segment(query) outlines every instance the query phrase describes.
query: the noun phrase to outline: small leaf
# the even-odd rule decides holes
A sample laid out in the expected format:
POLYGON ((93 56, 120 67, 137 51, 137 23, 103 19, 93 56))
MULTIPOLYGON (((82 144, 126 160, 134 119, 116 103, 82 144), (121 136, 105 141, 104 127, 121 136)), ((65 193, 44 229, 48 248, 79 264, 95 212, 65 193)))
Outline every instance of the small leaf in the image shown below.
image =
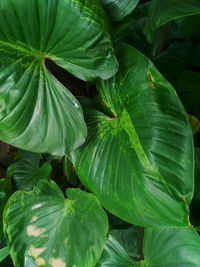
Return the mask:
POLYGON ((128 255, 126 251, 124 249, 115 238, 111 235, 109 235, 107 240, 105 246, 103 253, 99 262, 97 265, 97 267, 107 267, 105 266, 114 267, 133 267, 138 266, 128 255))
POLYGON ((19 267, 24 266, 28 267, 27 262, 35 263, 36 266, 57 266, 62 267, 73 266, 82 267, 95 266, 102 252, 108 229, 108 221, 105 213, 94 195, 84 192, 79 189, 68 189, 66 193, 69 199, 65 199, 62 192, 54 182, 49 182, 45 180, 41 180, 33 191, 28 192, 24 191, 17 191, 9 200, 6 206, 4 214, 4 231, 8 246, 12 248, 10 251, 15 267, 19 267))
POLYGON ((109 231, 109 234, 116 238, 116 239, 123 247, 126 251, 130 257, 139 258, 140 258, 140 249, 141 245, 140 234, 140 227, 139 227, 132 225, 131 226, 125 229, 116 229, 109 231))
POLYGON ((0 251, 0 262, 4 260, 9 254, 9 248, 7 247, 3 248, 1 248, 0 251))
POLYGON ((128 15, 133 11, 137 4, 138 4, 139 0, 100 0, 100 1, 107 12, 108 15, 111 21, 119 21, 123 19, 124 17, 128 15))
POLYGON ((8 166, 7 174, 13 178, 16 188, 16 190, 32 190, 34 185, 40 180, 43 179, 48 179, 52 170, 51 164, 47 162, 45 163, 40 167, 40 154, 19 150, 12 164, 8 166))

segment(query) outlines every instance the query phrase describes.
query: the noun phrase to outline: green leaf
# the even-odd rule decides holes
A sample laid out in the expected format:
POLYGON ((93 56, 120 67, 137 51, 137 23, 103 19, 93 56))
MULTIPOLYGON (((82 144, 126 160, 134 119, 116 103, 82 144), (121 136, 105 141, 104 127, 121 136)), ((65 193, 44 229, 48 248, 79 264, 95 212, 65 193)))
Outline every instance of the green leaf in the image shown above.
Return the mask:
POLYGON ((32 190, 34 185, 40 180, 43 179, 48 179, 52 170, 51 164, 48 162, 44 163, 40 168, 40 154, 19 150, 13 162, 9 166, 7 172, 7 174, 13 178, 16 189, 17 190, 32 190))
POLYGON ((7 247, 3 247, 5 248, 0 249, 0 262, 4 260, 9 254, 9 248, 7 247))
POLYGON ((3 217, 2 219, 4 208, 8 199, 12 193, 12 187, 11 178, 9 177, 4 178, 6 179, 0 179, 0 238, 2 237, 3 233, 3 217))
POLYGON ((199 266, 200 258, 200 239, 197 233, 194 229, 190 227, 191 228, 169 229, 152 229, 154 228, 145 229, 143 249, 146 262, 151 264, 151 266, 155 266, 178 267, 199 266))
POLYGON ((102 256, 97 266, 100 267, 112 266, 137 267, 160 266, 171 267, 187 267, 191 266, 195 267, 199 267, 200 257, 200 239, 196 231, 192 228, 182 228, 178 229, 173 228, 165 229, 160 229, 146 228, 144 234, 144 241, 143 248, 144 260, 142 261, 136 262, 130 258, 128 256, 123 247, 111 236, 107 240, 102 256))
POLYGON ((51 153, 58 155, 63 155, 75 149, 84 142, 86 135, 86 128, 83 117, 81 106, 71 93, 47 70, 45 63, 48 58, 79 78, 90 81, 97 77, 110 78, 117 70, 118 65, 114 56, 105 15, 101 6, 96 0, 85 1, 81 0, 74 0, 68 1, 62 0, 42 1, 32 0, 28 1, 16 0, 1 0, 0 5, 0 83, 1 87, 0 94, 0 139, 19 148, 35 152, 51 153))
POLYGON ((179 226, 188 225, 188 206, 191 200, 193 192, 193 138, 191 128, 185 111, 173 88, 157 70, 151 61, 135 49, 123 43, 118 49, 118 55, 120 63, 120 69, 115 77, 107 81, 98 81, 98 89, 103 100, 113 113, 112 118, 85 104, 85 117, 88 128, 88 136, 85 144, 71 154, 71 158, 79 178, 83 184, 87 188, 97 196, 105 208, 120 218, 135 225, 148 226, 179 226))
POLYGON ((139 0, 100 0, 100 1, 107 12, 108 15, 111 21, 119 21, 123 19, 124 17, 128 15, 133 11, 137 4, 138 4, 139 0))
POLYGON ((158 28, 172 20, 183 17, 188 16, 197 15, 195 14, 200 14, 200 1, 198 0, 182 0, 180 4, 180 0, 170 0, 166 1, 160 0, 152 0, 148 15, 148 19, 146 23, 145 29, 145 33, 149 41, 152 41, 153 36, 156 28, 158 28))
POLYGON ((140 254, 139 256, 141 244, 140 235, 140 228, 136 226, 132 225, 131 226, 125 229, 116 229, 109 231, 109 234, 116 238, 120 245, 122 245, 130 257, 140 258, 140 254))
MULTIPOLYGON (((14 267, 13 263, 9 254, 6 258, 3 258, 5 259, 1 261, 0 264, 1 267, 14 267)), ((5 238, 3 237, 1 238, 0 239, 0 249, 2 249, 6 247, 7 246, 6 243, 5 238)))
POLYGON ((200 119, 200 108, 199 110, 200 96, 199 92, 200 90, 200 74, 196 72, 188 71, 184 71, 178 80, 176 84, 176 90, 188 114, 195 116, 199 119, 200 119))
POLYGON ((115 238, 111 235, 109 235, 107 240, 105 246, 103 253, 99 262, 96 267, 107 267, 105 266, 114 267, 133 267, 138 266, 136 262, 135 264, 134 261, 129 257, 127 253, 124 249, 115 238))
POLYGON ((62 192, 55 183, 41 180, 32 192, 17 191, 9 200, 6 206, 4 214, 4 229, 5 235, 15 267, 28 267, 31 265, 26 264, 27 261, 35 263, 36 266, 43 266, 47 267, 54 266, 64 267, 69 266, 86 267, 95 265, 99 259, 105 242, 108 228, 108 221, 105 213, 96 198, 91 194, 84 192, 79 189, 68 189, 66 193, 69 199, 65 199, 62 192))

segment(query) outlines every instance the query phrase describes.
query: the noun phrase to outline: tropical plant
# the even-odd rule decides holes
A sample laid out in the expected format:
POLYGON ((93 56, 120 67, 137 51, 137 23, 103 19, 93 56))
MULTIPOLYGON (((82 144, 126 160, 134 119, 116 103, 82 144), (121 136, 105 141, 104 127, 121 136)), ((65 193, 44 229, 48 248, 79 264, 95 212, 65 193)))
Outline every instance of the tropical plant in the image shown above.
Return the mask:
POLYGON ((200 4, 199 0, 146 0, 0 0, 0 140, 10 145, 12 162, 6 165, 6 174, 0 180, 0 265, 8 267, 140 267, 183 267, 200 266, 199 210, 200 200, 200 185, 199 181, 200 169, 200 106, 200 4))

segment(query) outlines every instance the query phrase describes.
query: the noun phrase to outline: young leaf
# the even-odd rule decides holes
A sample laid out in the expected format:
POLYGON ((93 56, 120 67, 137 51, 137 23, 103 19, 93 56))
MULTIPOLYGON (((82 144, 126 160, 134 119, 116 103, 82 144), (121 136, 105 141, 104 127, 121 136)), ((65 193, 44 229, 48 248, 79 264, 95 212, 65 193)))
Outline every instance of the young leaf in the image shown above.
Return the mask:
POLYGON ((19 150, 12 164, 9 165, 7 172, 7 174, 13 178, 17 190, 32 190, 34 185, 40 180, 49 178, 50 174, 52 170, 51 164, 48 162, 44 163, 40 168, 40 154, 19 150))
POLYGON ((108 27, 102 7, 96 0, 85 1, 45 0, 41 1, 33 0, 28 1, 16 0, 1 0, 0 5, 0 81, 1 85, 0 94, 0 139, 19 148, 35 152, 51 153, 58 155, 63 155, 75 149, 84 142, 86 135, 86 128, 83 117, 81 106, 68 90, 62 86, 60 82, 53 77, 46 68, 46 58, 51 60, 79 78, 90 81, 96 77, 109 78, 117 71, 117 63, 113 54, 113 50, 108 31, 108 27))
POLYGON ((152 0, 148 15, 148 19, 146 23, 145 29, 145 33, 149 41, 152 41, 153 36, 156 28, 160 27, 168 22, 178 18, 199 14, 200 14, 200 1, 198 0, 182 0, 180 3, 180 0, 169 0, 165 1, 161 0, 152 0))
POLYGON ((119 21, 132 12, 136 6, 138 4, 139 0, 100 0, 100 1, 107 12, 108 15, 111 21, 119 21))
POLYGON ((23 266, 27 267, 31 266, 26 262, 33 263, 37 266, 57 266, 62 267, 73 266, 82 267, 95 266, 101 254, 106 238, 108 227, 108 221, 105 213, 96 198, 91 194, 84 192, 79 189, 68 189, 66 193, 69 199, 65 199, 62 192, 55 183, 41 180, 32 192, 18 191, 9 199, 4 212, 4 231, 10 251, 11 256, 14 263, 15 267, 19 267, 23 266))
POLYGON ((79 178, 84 185, 98 197, 105 208, 120 218, 133 224, 144 226, 178 226, 189 225, 188 218, 188 206, 191 200, 193 192, 193 138, 191 128, 185 111, 173 88, 157 70, 151 61, 135 49, 127 45, 123 44, 118 47, 118 55, 120 62, 120 69, 115 77, 107 81, 99 81, 98 88, 103 100, 113 113, 113 117, 108 116, 85 104, 85 116, 88 128, 88 136, 85 144, 71 154, 71 158, 79 178))

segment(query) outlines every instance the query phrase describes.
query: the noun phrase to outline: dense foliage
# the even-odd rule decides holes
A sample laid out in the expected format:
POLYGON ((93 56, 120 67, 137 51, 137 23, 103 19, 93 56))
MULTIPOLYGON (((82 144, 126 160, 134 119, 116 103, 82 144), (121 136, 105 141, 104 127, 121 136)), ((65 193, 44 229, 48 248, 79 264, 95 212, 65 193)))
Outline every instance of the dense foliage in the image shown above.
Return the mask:
POLYGON ((0 140, 9 145, 9 163, 3 166, 5 174, 0 180, 0 266, 13 267, 143 267, 148 266, 183 267, 200 266, 199 208, 200 202, 200 130, 200 0, 147 0, 0 0, 0 140))

